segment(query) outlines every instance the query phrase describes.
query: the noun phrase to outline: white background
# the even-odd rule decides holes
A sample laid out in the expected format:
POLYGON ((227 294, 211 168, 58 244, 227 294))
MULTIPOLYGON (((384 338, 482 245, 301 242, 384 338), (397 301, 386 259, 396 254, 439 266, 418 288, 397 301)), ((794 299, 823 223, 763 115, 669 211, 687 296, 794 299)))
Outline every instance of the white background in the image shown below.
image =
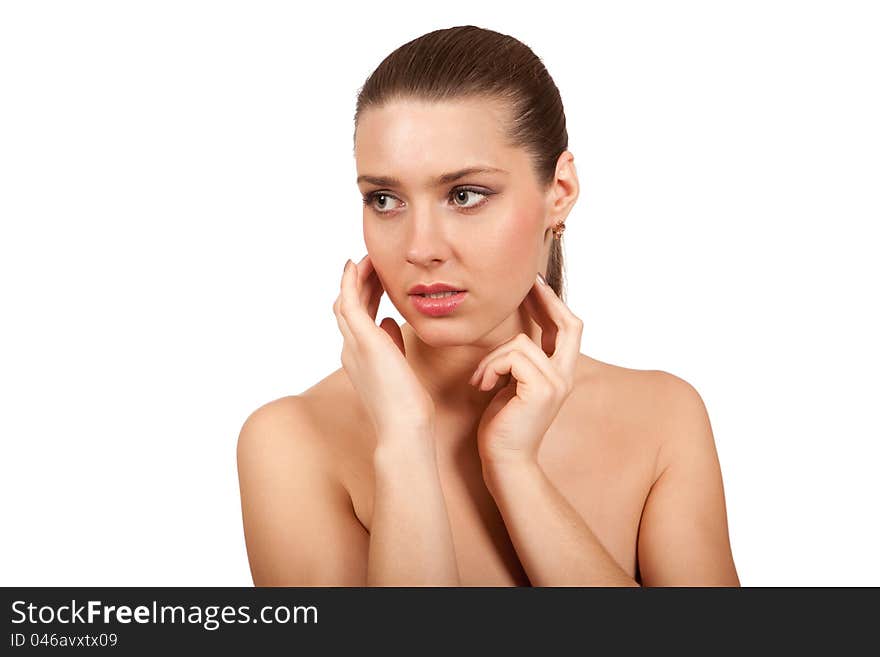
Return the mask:
MULTIPOLYGON (((469 23, 514 35, 541 56, 561 91, 582 190, 564 233, 569 307, 585 321, 581 352, 621 366, 671 371, 697 387, 709 409, 722 468, 734 556, 743 585, 880 585, 878 526, 878 240, 880 161, 880 24, 876 2, 529 2, 362 3, 164 2, 6 2, 0 5, 0 332, 0 431, 2 435, 0 582, 4 585, 251 585, 240 515, 235 449, 242 422, 258 405, 301 392, 340 366, 341 339, 332 310, 344 261, 365 255, 352 147, 356 91, 379 62, 400 44, 434 29, 469 23)), ((378 312, 402 321, 386 296, 378 312)))

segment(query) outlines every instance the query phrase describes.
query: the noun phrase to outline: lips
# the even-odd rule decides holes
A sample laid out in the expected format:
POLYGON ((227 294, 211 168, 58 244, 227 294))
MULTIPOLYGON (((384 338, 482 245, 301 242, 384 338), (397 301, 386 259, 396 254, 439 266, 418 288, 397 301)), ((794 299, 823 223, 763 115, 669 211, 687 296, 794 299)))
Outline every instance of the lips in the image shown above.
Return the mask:
POLYGON ((447 296, 436 298, 426 297, 419 294, 411 294, 410 297, 414 306, 422 313, 431 317, 437 317, 451 314, 465 299, 467 295, 467 291, 461 291, 457 293, 447 296))
POLYGON ((409 295, 419 295, 428 294, 451 291, 458 292, 462 292, 467 291, 463 287, 452 284, 440 282, 427 284, 418 284, 412 287, 409 291, 409 295))

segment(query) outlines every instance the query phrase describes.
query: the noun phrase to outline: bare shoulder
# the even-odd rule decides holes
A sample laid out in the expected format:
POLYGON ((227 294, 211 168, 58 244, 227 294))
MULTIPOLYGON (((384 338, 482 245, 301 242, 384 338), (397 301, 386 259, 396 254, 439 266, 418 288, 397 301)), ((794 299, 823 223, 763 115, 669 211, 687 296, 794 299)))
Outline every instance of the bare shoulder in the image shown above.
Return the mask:
POLYGON ((651 450, 654 460, 653 473, 640 520, 637 547, 641 584, 647 586, 739 586, 739 581, 730 546, 722 475, 709 415, 701 395, 693 385, 681 377, 663 370, 639 370, 616 366, 586 358, 581 363, 581 394, 591 396, 599 408, 601 426, 615 436, 616 442, 630 448, 625 454, 634 455, 636 450, 651 450))
POLYGON ((633 369, 605 362, 580 354, 578 369, 578 380, 581 385, 601 385, 606 392, 627 397, 630 402, 651 403, 651 401, 669 401, 664 398, 668 395, 687 398, 697 394, 695 388, 685 380, 667 371, 651 369, 633 369))
POLYGON ((302 421, 307 406, 301 395, 290 395, 267 402, 256 409, 246 418, 243 426, 249 428, 258 425, 262 427, 283 425, 295 421, 302 421))
POLYGON ((311 395, 302 394, 283 397, 264 404, 250 414, 242 425, 237 448, 237 457, 245 538, 252 575, 256 585, 308 586, 364 585, 367 533, 352 511, 349 495, 341 481, 329 434, 322 424, 321 407, 311 395), (329 535, 339 539, 327 543, 329 535))
POLYGON ((308 406, 316 435, 332 460, 336 463, 340 472, 339 477, 344 481, 350 465, 372 454, 372 450, 375 440, 372 430, 372 424, 360 398, 344 369, 340 367, 299 395, 302 402, 308 406))
POLYGON ((312 457, 322 460, 327 468, 333 472, 335 460, 352 447, 345 442, 352 433, 351 428, 362 426, 362 410, 357 397, 344 371, 341 367, 303 392, 273 400, 254 410, 246 420, 241 432, 239 450, 254 442, 259 442, 265 447, 282 450, 295 450, 308 452, 312 457))
POLYGON ((236 458, 242 497, 242 506, 245 517, 270 512, 277 513, 284 497, 278 494, 281 489, 291 489, 287 481, 294 477, 319 483, 324 490, 338 487, 331 460, 323 445, 308 401, 299 395, 290 395, 265 403, 249 414, 241 427, 237 443, 236 458), (272 498, 264 497, 269 485, 276 488, 272 498))
POLYGON ((655 480, 668 464, 668 460, 682 445, 683 441, 705 440, 707 429, 711 437, 707 412, 701 396, 692 384, 675 374, 662 370, 629 368, 604 362, 581 354, 576 391, 585 405, 591 405, 605 426, 621 429, 618 433, 651 448, 656 454, 655 480))
POLYGON ((240 430, 237 450, 239 461, 271 450, 277 454, 281 452, 288 453, 310 451, 317 455, 318 441, 316 437, 315 426, 307 400, 298 395, 290 395, 267 402, 252 412, 245 420, 240 430))

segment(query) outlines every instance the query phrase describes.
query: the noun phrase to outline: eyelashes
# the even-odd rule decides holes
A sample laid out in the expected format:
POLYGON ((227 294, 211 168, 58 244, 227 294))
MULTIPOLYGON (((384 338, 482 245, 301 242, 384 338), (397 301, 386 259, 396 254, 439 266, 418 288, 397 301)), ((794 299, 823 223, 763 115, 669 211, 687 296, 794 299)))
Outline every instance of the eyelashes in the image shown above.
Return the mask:
MULTIPOLYGON (((474 194, 483 197, 483 201, 477 204, 468 206, 464 206, 456 204, 457 208, 465 212, 472 212, 482 207, 488 203, 488 197, 496 193, 481 189, 477 189, 469 187, 457 187, 450 191, 448 198, 454 203, 454 195, 463 193, 474 194)), ((364 205, 369 207, 378 214, 382 215, 391 213, 391 210, 380 210, 373 206, 374 200, 379 196, 399 200, 395 195, 382 191, 374 191, 363 195, 363 201, 364 205)))

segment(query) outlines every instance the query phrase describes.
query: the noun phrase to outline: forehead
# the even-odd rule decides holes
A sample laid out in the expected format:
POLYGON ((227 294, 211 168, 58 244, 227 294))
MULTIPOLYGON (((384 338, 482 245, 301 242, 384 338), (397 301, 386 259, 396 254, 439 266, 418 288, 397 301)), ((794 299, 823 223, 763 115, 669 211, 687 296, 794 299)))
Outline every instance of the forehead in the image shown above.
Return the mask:
POLYGON ((380 107, 367 110, 359 117, 355 141, 355 153, 358 174, 387 175, 418 183, 425 182, 441 171, 449 171, 473 164, 490 165, 510 170, 521 154, 504 143, 503 127, 506 116, 503 106, 499 103, 484 99, 430 102, 411 100, 394 101, 380 107))

